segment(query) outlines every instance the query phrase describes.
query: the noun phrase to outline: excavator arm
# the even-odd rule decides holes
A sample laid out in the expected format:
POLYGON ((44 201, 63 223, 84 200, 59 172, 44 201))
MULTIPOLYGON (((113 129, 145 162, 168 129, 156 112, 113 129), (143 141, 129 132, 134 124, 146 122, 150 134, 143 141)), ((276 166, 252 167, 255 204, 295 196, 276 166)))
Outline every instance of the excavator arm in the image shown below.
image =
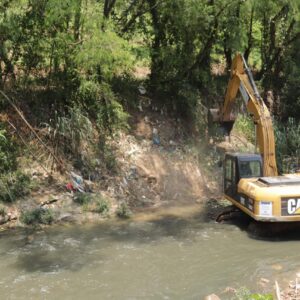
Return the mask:
POLYGON ((275 146, 274 131, 271 118, 270 113, 262 98, 260 96, 251 72, 247 65, 245 60, 241 54, 237 54, 232 62, 231 77, 227 87, 224 103, 218 113, 217 119, 223 124, 231 124, 234 122, 233 109, 237 94, 239 89, 246 103, 247 110, 252 118, 256 126, 256 135, 257 143, 263 162, 263 176, 278 176, 275 155, 275 146))

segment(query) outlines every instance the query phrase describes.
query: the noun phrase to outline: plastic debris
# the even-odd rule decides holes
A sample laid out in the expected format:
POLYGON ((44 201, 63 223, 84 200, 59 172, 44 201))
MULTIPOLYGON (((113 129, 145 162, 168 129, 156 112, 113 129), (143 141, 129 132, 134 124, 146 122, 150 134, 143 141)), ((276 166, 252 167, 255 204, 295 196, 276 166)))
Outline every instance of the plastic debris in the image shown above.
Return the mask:
POLYGON ((153 128, 153 133, 152 140, 154 145, 160 145, 160 138, 158 134, 158 130, 155 128, 153 128))
POLYGON ((138 178, 138 174, 136 166, 131 166, 129 172, 127 179, 131 180, 132 179, 136 179, 138 178))
POLYGON ((70 182, 66 184, 66 189, 71 192, 75 191, 75 190, 71 182, 70 182))
POLYGON ((83 178, 79 175, 73 172, 70 172, 70 176, 71 182, 73 189, 73 190, 81 192, 85 192, 84 186, 84 182, 83 178))
POLYGON ((145 95, 147 92, 144 86, 140 85, 139 85, 138 89, 140 94, 143 95, 145 95))

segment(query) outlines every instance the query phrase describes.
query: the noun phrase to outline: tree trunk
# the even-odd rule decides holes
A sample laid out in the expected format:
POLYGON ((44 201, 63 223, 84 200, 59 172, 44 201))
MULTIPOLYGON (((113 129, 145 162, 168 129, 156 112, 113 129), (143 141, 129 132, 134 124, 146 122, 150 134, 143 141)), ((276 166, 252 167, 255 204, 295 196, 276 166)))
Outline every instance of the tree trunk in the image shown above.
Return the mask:
POLYGON ((247 33, 248 39, 248 43, 247 47, 244 52, 244 57, 247 62, 253 45, 253 38, 252 34, 253 32, 253 28, 254 10, 254 4, 251 9, 250 21, 248 35, 247 33))
POLYGON ((77 4, 76 9, 74 20, 74 38, 75 42, 77 42, 79 41, 80 33, 81 15, 81 12, 82 0, 77 0, 77 4))
POLYGON ((113 8, 115 4, 116 0, 105 0, 104 3, 104 7, 103 14, 105 19, 108 19, 113 8))
POLYGON ((150 12, 152 20, 152 24, 154 33, 154 39, 152 43, 151 56, 151 72, 150 79, 153 87, 155 87, 158 82, 159 78, 160 70, 162 69, 162 65, 163 63, 160 58, 160 49, 162 42, 164 38, 164 31, 163 26, 160 21, 158 12, 157 7, 157 0, 148 0, 150 7, 150 12))

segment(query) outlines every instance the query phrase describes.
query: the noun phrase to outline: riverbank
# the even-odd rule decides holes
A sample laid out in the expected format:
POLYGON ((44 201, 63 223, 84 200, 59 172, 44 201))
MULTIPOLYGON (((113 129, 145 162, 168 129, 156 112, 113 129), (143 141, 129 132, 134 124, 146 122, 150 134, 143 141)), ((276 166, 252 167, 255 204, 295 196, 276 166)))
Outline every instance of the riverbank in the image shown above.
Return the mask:
POLYGON ((92 172, 87 172, 83 169, 77 169, 67 161, 63 162, 69 172, 63 172, 53 169, 47 172, 49 164, 46 159, 35 160, 29 155, 18 158, 19 167, 30 179, 30 193, 13 202, 2 205, 3 214, 0 218, 2 229, 19 226, 38 225, 68 222, 76 223, 97 222, 116 215, 125 218, 132 214, 146 212, 153 209, 158 210, 165 207, 171 207, 190 206, 198 203, 203 203, 212 198, 216 199, 220 197, 221 168, 217 166, 218 155, 213 147, 207 146, 204 140, 194 141, 189 133, 188 128, 180 119, 169 116, 162 111, 158 111, 148 102, 141 102, 140 111, 133 113, 130 122, 130 130, 126 132, 120 132, 106 143, 111 152, 108 170, 101 168, 103 161, 98 157, 93 158, 94 167, 92 172), (40 222, 33 218, 42 219, 45 211, 49 212, 50 218, 47 222, 40 222))

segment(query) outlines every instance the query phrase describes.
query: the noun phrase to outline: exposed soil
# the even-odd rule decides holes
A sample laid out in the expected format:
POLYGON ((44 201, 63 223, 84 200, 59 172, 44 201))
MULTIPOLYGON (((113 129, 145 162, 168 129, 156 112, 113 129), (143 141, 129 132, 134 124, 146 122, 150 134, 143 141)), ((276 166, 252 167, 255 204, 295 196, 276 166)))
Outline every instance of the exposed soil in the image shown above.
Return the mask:
MULTIPOLYGON (((3 229, 8 227, 23 226, 20 220, 21 213, 30 210, 40 207, 51 209, 54 213, 56 222, 90 222, 99 221, 115 214, 120 204, 125 202, 133 213, 141 213, 149 210, 184 206, 208 212, 207 206, 203 205, 210 199, 220 198, 220 185, 221 168, 216 168, 214 153, 216 152, 215 147, 207 147, 205 141, 197 143, 191 141, 191 137, 186 125, 179 119, 171 117, 163 109, 159 109, 148 97, 140 96, 139 112, 135 112, 130 122, 131 128, 129 132, 120 134, 110 141, 110 146, 114 153, 117 171, 109 173, 97 168, 93 180, 84 180, 85 191, 95 198, 104 197, 110 204, 110 213, 106 215, 95 213, 91 207, 81 206, 73 201, 76 194, 66 188, 67 183, 72 182, 70 175, 53 172, 52 177, 44 170, 43 165, 48 169, 49 164, 45 150, 41 150, 33 144, 33 148, 37 157, 43 157, 37 162, 28 157, 21 157, 20 162, 22 168, 31 178, 35 186, 29 196, 6 207, 6 212, 10 216, 3 219, 3 229)), ((82 176, 79 170, 73 170, 77 175, 82 176)), ((209 212, 210 217, 216 215, 209 212)))

